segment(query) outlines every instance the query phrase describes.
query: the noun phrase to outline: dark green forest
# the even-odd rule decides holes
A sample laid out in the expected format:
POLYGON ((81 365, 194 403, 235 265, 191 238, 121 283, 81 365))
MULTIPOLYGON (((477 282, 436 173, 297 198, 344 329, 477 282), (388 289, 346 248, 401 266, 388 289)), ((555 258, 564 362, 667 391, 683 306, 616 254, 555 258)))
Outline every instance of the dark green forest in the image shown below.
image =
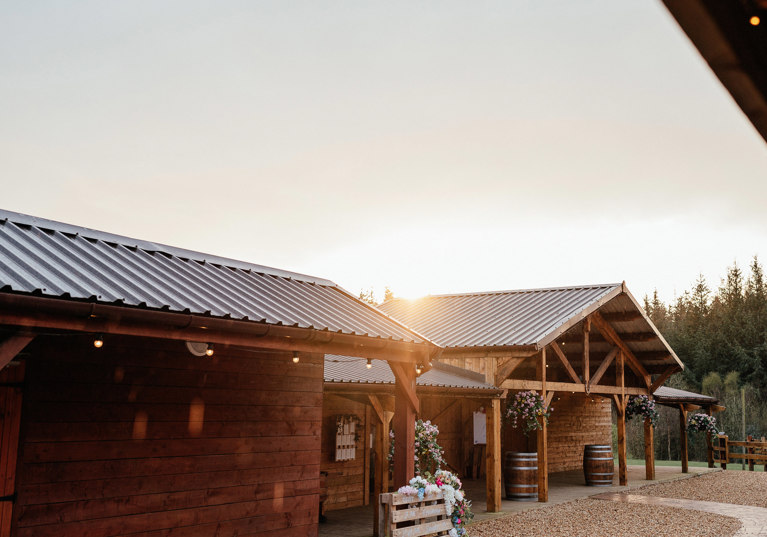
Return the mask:
MULTIPOLYGON (((743 416, 745 407, 745 434, 759 438, 767 435, 767 284, 761 263, 755 256, 746 272, 735 263, 728 268, 718 287, 714 288, 700 275, 691 287, 669 304, 660 301, 656 291, 652 297, 645 297, 645 311, 686 366, 684 371, 671 377, 666 385, 717 397, 727 410, 715 414, 719 430, 725 432, 732 440, 743 440, 743 416)), ((679 415, 677 410, 659 406, 661 416, 656 430, 655 441, 657 459, 679 460, 679 415)), ((629 448, 631 457, 643 458, 642 428, 638 419, 629 424, 629 448)), ((690 460, 706 460, 705 439, 702 433, 690 433, 690 460)))

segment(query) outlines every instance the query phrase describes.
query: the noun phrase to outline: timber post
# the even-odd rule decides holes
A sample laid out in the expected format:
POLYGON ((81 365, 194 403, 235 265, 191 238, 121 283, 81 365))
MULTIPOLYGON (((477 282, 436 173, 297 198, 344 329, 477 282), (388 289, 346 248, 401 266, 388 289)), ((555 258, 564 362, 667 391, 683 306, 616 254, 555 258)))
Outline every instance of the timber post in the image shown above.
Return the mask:
POLYGON ((393 486, 397 488, 407 485, 414 474, 415 438, 415 418, 419 405, 415 390, 416 386, 416 373, 413 365, 390 362, 390 366, 395 376, 395 409, 393 421, 394 425, 395 444, 393 474, 393 486))
POLYGON ((655 480, 655 470, 654 447, 654 428, 650 419, 644 419, 644 426, 645 456, 646 480, 655 480))
POLYGON ((492 399, 486 409, 486 510, 489 512, 497 512, 501 510, 501 414, 500 409, 501 403, 500 399, 492 399))
POLYGON ((627 455, 626 432, 625 411, 626 407, 625 380, 624 370, 625 366, 625 358, 624 353, 621 349, 618 353, 618 360, 616 364, 616 374, 621 393, 615 395, 618 423, 617 422, 618 442, 619 474, 619 483, 622 487, 627 485, 627 455))
POLYGON ((680 429, 680 445, 681 459, 682 473, 689 473, 688 450, 687 423, 687 411, 683 404, 679 405, 680 429))
MULTIPOLYGON (((711 432, 707 431, 706 433, 707 451, 707 460, 709 468, 714 468, 714 456, 712 440, 712 436, 711 432)), ((712 409, 710 405, 706 409, 707 416, 712 416, 712 409)))
MULTIPOLYGON (((548 474, 547 423, 544 417, 540 417, 540 427, 537 431, 538 481, 538 502, 548 502, 548 474)), ((547 398, 546 381, 546 350, 545 346, 540 352, 539 358, 536 365, 538 376, 541 382, 541 396, 545 402, 547 398)))

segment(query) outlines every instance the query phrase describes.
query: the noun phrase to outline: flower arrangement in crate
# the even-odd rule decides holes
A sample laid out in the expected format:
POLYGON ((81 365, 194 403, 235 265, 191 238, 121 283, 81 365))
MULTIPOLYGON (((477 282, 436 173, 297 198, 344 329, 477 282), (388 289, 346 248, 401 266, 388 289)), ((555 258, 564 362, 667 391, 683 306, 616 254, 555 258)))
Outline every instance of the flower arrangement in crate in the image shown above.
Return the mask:
POLYGON ((471 510, 471 503, 465 496, 462 490, 462 484, 459 478, 449 471, 438 469, 433 475, 427 472, 423 475, 418 475, 410 480, 409 484, 398 489, 397 493, 417 497, 422 501, 425 495, 441 491, 445 502, 446 515, 450 517, 453 527, 449 533, 450 537, 462 537, 466 534, 465 525, 474 516, 471 510))
POLYGON ((626 419, 630 419, 636 416, 641 416, 642 418, 650 421, 653 427, 657 425, 659 417, 659 414, 656 408, 655 401, 644 395, 638 395, 636 396, 631 396, 626 405, 625 415, 626 419))
MULTIPOLYGON (((415 471, 416 475, 437 471, 445 463, 443 451, 437 440, 439 433, 438 427, 430 422, 419 419, 415 425, 415 452, 414 457, 415 471)), ((390 445, 388 458, 390 462, 393 461, 394 451, 394 432, 390 430, 390 445)))
POLYGON ((719 434, 715 417, 700 413, 689 415, 687 422, 687 426, 688 430, 700 432, 708 432, 715 436, 719 434))
POLYGON ((507 407, 504 415, 506 420, 515 428, 519 425, 523 426, 525 435, 532 431, 537 430, 542 428, 542 420, 547 422, 554 407, 546 407, 543 397, 534 390, 517 392, 514 397, 507 401, 507 407))

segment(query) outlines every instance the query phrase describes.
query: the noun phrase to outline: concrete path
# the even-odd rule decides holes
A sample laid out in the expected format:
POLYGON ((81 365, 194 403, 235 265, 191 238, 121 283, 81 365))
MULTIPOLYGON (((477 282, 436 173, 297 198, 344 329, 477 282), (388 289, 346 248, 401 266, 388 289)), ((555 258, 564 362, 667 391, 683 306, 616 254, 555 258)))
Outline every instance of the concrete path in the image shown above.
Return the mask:
POLYGON ((767 536, 767 509, 758 507, 704 501, 700 501, 633 494, 606 493, 593 496, 591 498, 618 502, 660 506, 701 511, 737 518, 742 522, 742 528, 734 535, 738 537, 746 537, 767 536))

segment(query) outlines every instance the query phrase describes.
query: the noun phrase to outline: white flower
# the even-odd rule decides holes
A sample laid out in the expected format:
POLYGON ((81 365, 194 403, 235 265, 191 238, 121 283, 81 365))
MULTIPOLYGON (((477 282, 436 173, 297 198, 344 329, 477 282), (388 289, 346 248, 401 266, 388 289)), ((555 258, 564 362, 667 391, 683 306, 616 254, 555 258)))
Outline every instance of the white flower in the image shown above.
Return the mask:
POLYGON ((457 529, 453 528, 448 532, 449 537, 458 537, 457 529))
POLYGON ((462 502, 464 497, 462 491, 458 490, 459 491, 455 491, 455 498, 457 502, 462 502))

